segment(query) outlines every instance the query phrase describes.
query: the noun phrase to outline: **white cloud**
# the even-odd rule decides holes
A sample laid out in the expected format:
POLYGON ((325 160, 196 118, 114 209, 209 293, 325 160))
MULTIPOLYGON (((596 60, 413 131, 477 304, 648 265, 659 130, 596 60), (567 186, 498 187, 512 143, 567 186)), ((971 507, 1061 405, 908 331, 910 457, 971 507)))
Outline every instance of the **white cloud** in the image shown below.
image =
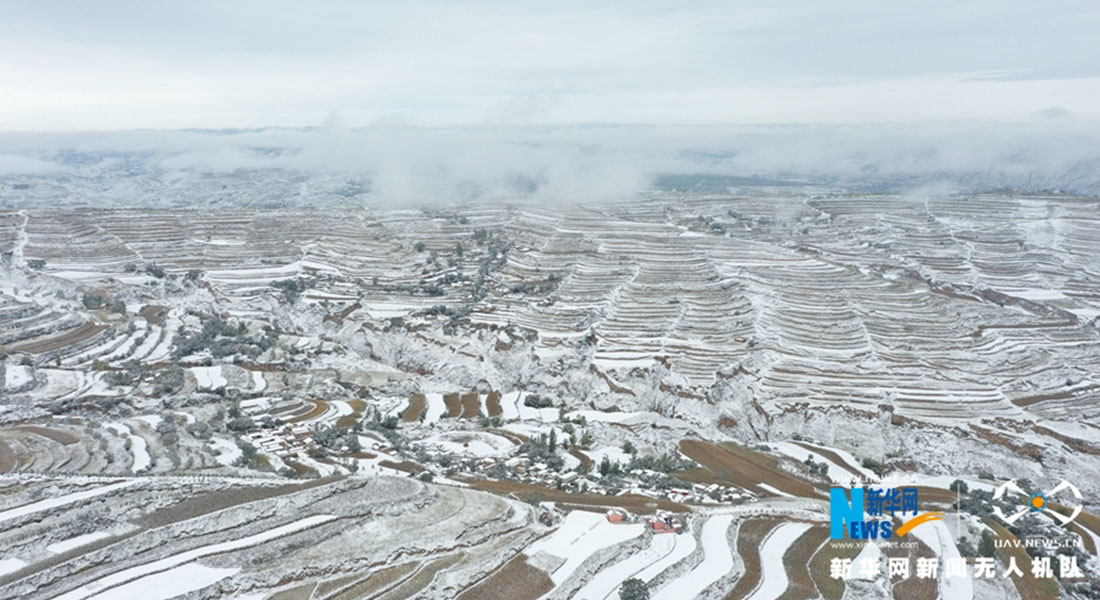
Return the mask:
POLYGON ((5 36, 0 41, 0 78, 7 83, 0 100, 0 130, 293 126, 315 125, 336 110, 353 126, 393 115, 417 125, 629 123, 827 123, 975 118, 1019 119, 1056 105, 1082 119, 1100 119, 1100 67, 1093 39, 1100 24, 1100 5, 1074 0, 881 3, 859 0, 812 4, 801 2, 576 2, 554 3, 506 2, 327 3, 310 5, 272 1, 219 2, 200 0, 167 6, 136 2, 73 4, 63 10, 41 3, 7 3, 5 36))

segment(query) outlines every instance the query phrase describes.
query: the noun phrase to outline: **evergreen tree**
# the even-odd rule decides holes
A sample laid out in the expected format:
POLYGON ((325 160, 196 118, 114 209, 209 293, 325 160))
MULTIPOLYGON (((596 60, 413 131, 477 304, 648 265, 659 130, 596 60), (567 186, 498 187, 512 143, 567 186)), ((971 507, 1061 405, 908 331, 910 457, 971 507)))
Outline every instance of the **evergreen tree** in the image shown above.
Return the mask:
POLYGON ((978 552, 984 557, 993 557, 995 554, 995 546, 993 538, 988 529, 982 531, 982 533, 978 548, 978 552))

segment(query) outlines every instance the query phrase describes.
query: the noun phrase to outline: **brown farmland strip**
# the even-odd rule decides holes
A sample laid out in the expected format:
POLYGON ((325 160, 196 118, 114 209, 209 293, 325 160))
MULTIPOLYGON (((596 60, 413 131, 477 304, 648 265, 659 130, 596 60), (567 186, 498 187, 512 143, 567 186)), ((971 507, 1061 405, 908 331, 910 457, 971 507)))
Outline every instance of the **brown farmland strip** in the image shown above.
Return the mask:
POLYGON ((401 600, 414 597, 431 583, 439 572, 447 570, 465 558, 465 553, 456 553, 436 559, 424 566, 412 577, 379 597, 379 600, 401 600))
POLYGON ((384 568, 370 575, 367 579, 363 580, 352 586, 337 596, 332 600, 358 600, 369 597, 386 589, 410 575, 420 563, 417 562, 409 562, 384 568))
POLYGON ((40 354, 60 349, 83 341, 105 330, 108 325, 89 323, 85 323, 54 338, 39 340, 17 345, 12 349, 33 354, 40 354))
MULTIPOLYGON (((1030 570, 1031 561, 1026 549, 1010 545, 996 549, 996 555, 1002 564, 1008 564, 1010 556, 1014 556, 1018 567, 1023 571, 1023 577, 1012 574, 1012 579, 1020 595, 1021 600, 1044 600, 1060 598, 1058 583, 1053 580, 1040 580, 1033 577, 1030 570)), ((993 518, 986 516, 981 518, 987 526, 992 528, 996 537, 1008 540, 1018 539, 993 518)))
POLYGON ((379 462, 381 466, 410 473, 418 473, 426 470, 420 465, 411 461, 404 461, 398 462, 387 460, 383 460, 379 462))
POLYGON ((444 394, 443 399, 446 405, 447 411, 447 418, 458 418, 461 413, 461 404, 459 398, 459 394, 455 393, 444 394))
POLYGON ((461 395, 462 409, 462 418, 467 419, 476 419, 481 411, 480 409, 479 394, 475 393, 470 393, 461 395))
POLYGON ((553 488, 513 481, 464 478, 474 489, 505 495, 514 494, 521 499, 525 500, 537 493, 546 501, 562 502, 583 505, 626 508, 632 512, 640 514, 651 514, 657 509, 681 513, 691 511, 688 506, 661 498, 660 499, 631 494, 619 496, 610 496, 595 494, 575 494, 553 488))
MULTIPOLYGON (((892 595, 895 600, 936 600, 939 596, 939 585, 937 580, 932 578, 919 578, 914 576, 912 569, 907 579, 895 579, 892 595)), ((917 544, 916 550, 908 548, 892 547, 883 548, 883 554, 890 558, 908 558, 913 569, 918 558, 930 558, 937 556, 929 547, 919 540, 915 540, 917 544)), ((895 528, 901 524, 900 520, 894 519, 895 528)))
POLYGON ((525 554, 518 554, 500 569, 459 596, 459 600, 536 600, 553 589, 554 585, 548 574, 544 571, 527 563, 525 554))
POLYGON ((569 453, 578 459, 581 463, 583 468, 587 470, 592 468, 593 463, 592 459, 580 450, 573 446, 570 446, 569 453))
POLYGON ((269 600, 309 600, 313 592, 315 584, 306 584, 278 592, 266 599, 269 600))
POLYGON ((304 414, 290 418, 289 421, 294 423, 301 422, 318 417, 328 410, 329 405, 326 401, 319 399, 308 401, 314 403, 314 408, 304 414))
POLYGON ((788 578, 788 587, 778 600, 808 600, 818 598, 819 593, 810 574, 809 567, 812 556, 829 537, 829 528, 824 525, 815 525, 808 530, 794 542, 784 555, 783 562, 788 578))
POLYGON ((797 496, 814 498, 818 496, 813 485, 783 471, 779 466, 777 458, 730 443, 718 444, 696 440, 683 440, 680 444, 681 452, 702 465, 710 475, 710 480, 697 469, 682 472, 677 475, 688 481, 709 483, 716 479, 720 482, 728 482, 760 494, 775 495, 758 485, 765 483, 783 492, 797 496))
POLYGON ((410 398, 408 406, 402 416, 403 422, 414 422, 419 420, 421 414, 426 410, 427 406, 426 397, 422 394, 413 394, 410 398))
POLYGON ((486 401, 486 406, 489 418, 490 417, 498 416, 502 414, 502 409, 500 403, 500 399, 501 395, 500 392, 493 391, 488 394, 486 401))
POLYGON ((16 464, 14 453, 6 443, 0 440, 0 473, 6 473, 14 469, 16 464))
POLYGON ((163 318, 163 313, 166 307, 157 305, 146 305, 138 314, 151 324, 159 325, 162 324, 163 318))
POLYGON ((352 408, 353 413, 340 417, 337 421, 336 426, 340 428, 350 428, 360 419, 366 407, 366 401, 356 399, 348 401, 349 406, 352 408))
POLYGON ((803 442, 793 441, 794 444, 820 455, 834 463, 858 478, 862 479, 863 475, 835 452, 831 450, 814 446, 803 442))
POLYGON ((812 557, 809 564, 810 575, 817 589, 825 600, 840 600, 844 594, 846 585, 845 580, 830 577, 830 565, 833 558, 849 558, 854 559, 863 547, 853 545, 849 547, 838 544, 832 544, 827 540, 812 557))
POLYGON ((71 433, 65 431, 32 425, 20 425, 13 428, 15 430, 23 431, 35 434, 49 439, 65 445, 75 444, 79 442, 79 438, 71 433))
POLYGON ((199 496, 191 497, 133 520, 136 525, 149 528, 158 527, 184 520, 190 519, 233 506, 276 497, 308 489, 333 482, 337 479, 329 477, 310 480, 302 483, 276 486, 241 486, 207 493, 199 496))
POLYGON ((739 578, 731 591, 725 596, 726 600, 739 600, 748 596, 756 587, 759 583, 761 578, 761 567, 760 547, 764 539, 770 531, 780 524, 781 520, 774 518, 755 518, 744 521, 738 529, 736 544, 737 551, 744 563, 744 574, 739 578))

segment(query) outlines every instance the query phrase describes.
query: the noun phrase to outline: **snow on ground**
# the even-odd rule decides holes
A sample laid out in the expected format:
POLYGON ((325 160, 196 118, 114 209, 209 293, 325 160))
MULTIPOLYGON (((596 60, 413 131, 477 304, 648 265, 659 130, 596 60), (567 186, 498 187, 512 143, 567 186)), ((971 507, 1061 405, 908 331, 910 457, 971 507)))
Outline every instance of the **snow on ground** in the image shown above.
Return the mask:
POLYGON ((216 366, 202 367, 193 367, 190 369, 197 381, 197 387, 200 389, 216 389, 227 386, 228 383, 222 372, 222 367, 219 365, 216 366))
POLYGON ((795 497, 788 493, 782 491, 766 483, 761 482, 757 484, 758 487, 764 490, 777 496, 784 497, 795 497))
POLYGON ((836 463, 817 453, 790 442, 778 442, 770 444, 771 448, 784 455, 792 458, 802 463, 810 456, 816 463, 824 463, 827 467, 827 475, 830 481, 836 483, 848 483, 856 477, 841 465, 836 463))
POLYGON ((583 451, 597 465, 602 462, 603 458, 606 457, 612 462, 616 462, 625 466, 631 459, 631 455, 627 453, 617 446, 605 446, 597 448, 583 451))
POLYGON ((446 403, 443 400, 443 395, 438 393, 429 393, 424 395, 426 396, 428 406, 424 421, 427 424, 439 421, 442 416, 447 413, 446 403))
MULTIPOLYGON (((940 559, 941 569, 947 560, 960 557, 955 541, 946 524, 941 519, 924 523, 912 529, 910 533, 930 548, 940 559)), ((973 582, 971 578, 971 571, 967 569, 964 576, 943 577, 941 572, 939 587, 941 600, 968 600, 973 597, 973 582)))
POLYGON ((167 600, 202 588, 215 583, 240 571, 240 568, 217 568, 204 566, 196 563, 190 563, 158 573, 152 574, 113 588, 93 597, 97 600, 131 600, 140 598, 142 600, 167 600))
POLYGON ((354 410, 348 402, 340 400, 333 400, 328 402, 335 410, 335 415, 331 416, 334 420, 344 416, 353 414, 354 410))
POLYGON ((155 414, 149 415, 141 415, 133 417, 133 419, 146 423, 151 429, 155 430, 156 428, 161 422, 163 420, 161 415, 155 414))
POLYGON ((139 480, 132 479, 91 489, 39 501, 0 512, 0 522, 3 522, 57 507, 63 506, 105 494, 139 483, 139 480))
POLYGON ((423 309, 424 307, 419 305, 394 302, 388 302, 366 301, 363 305, 372 319, 388 319, 394 317, 404 317, 413 312, 423 309))
POLYGON ((693 534, 686 532, 681 534, 662 534, 658 537, 670 538, 674 540, 674 547, 671 552, 653 563, 637 574, 636 577, 648 582, 656 577, 670 567, 694 552, 697 546, 697 542, 693 534))
POLYGON ((111 423, 104 426, 120 435, 128 436, 130 443, 130 450, 134 457, 132 472, 137 473, 149 468, 152 461, 147 449, 147 444, 145 439, 133 433, 131 428, 128 425, 111 423))
POLYGON ((336 519, 331 515, 315 515, 256 534, 242 538, 201 547, 183 552, 149 563, 116 572, 77 588, 58 597, 54 600, 83 600, 94 596, 102 600, 109 598, 123 600, 131 598, 156 599, 169 598, 195 590, 235 573, 238 569, 219 569, 220 575, 212 580, 201 576, 206 568, 198 565, 182 571, 176 568, 202 557, 244 548, 315 526, 336 519), (206 581, 199 586, 173 589, 170 585, 189 586, 201 581, 206 581), (139 592, 151 590, 158 595, 146 596, 139 592), (114 588, 102 593, 97 592, 106 588, 114 588))
POLYGON ((208 442, 215 451, 215 459, 220 464, 226 466, 232 466, 241 455, 241 451, 234 441, 218 437, 213 437, 208 442))
POLYGON ((521 398, 516 401, 516 408, 521 419, 528 420, 536 420, 544 422, 554 422, 558 421, 559 413, 559 409, 555 407, 538 409, 527 406, 523 403, 523 398, 528 394, 524 394, 521 398))
POLYGON ((267 388, 267 383, 262 372, 258 371, 252 371, 252 378, 253 386, 252 391, 257 393, 262 391, 267 388))
POLYGON ((497 457, 508 456, 514 448, 515 444, 502 436, 483 432, 449 432, 422 440, 423 444, 438 448, 451 454, 464 455, 479 457, 497 457))
POLYGON ((104 538, 110 537, 110 534, 106 532, 95 532, 86 534, 67 539, 53 544, 47 545, 46 549, 50 552, 57 554, 85 545, 104 538))
POLYGON ((596 574, 574 597, 580 600, 602 600, 614 598, 616 593, 622 582, 673 553, 676 547, 677 537, 692 537, 688 535, 661 534, 653 536, 648 547, 605 569, 596 574))
POLYGON ((3 383, 3 390, 15 390, 27 385, 34 380, 32 371, 29 366, 8 364, 5 371, 5 380, 3 383))
MULTIPOLYGON (((815 462, 824 462, 829 465, 829 475, 831 481, 839 483, 849 483, 853 477, 852 473, 840 467, 846 466, 862 475, 864 481, 876 481, 880 479, 874 472, 862 466, 861 462, 848 452, 841 449, 805 442, 801 442, 807 445, 829 451, 836 454, 844 463, 843 465, 833 462, 817 452, 813 452, 815 462), (840 468, 839 479, 833 479, 834 467, 840 468)), ((811 451, 791 443, 784 442, 772 445, 790 447, 795 454, 787 454, 802 461, 811 451)), ((788 453, 783 448, 779 448, 782 453, 788 453)))
POLYGON ((807 523, 797 522, 786 522, 773 529, 763 543, 760 550, 762 570, 761 579, 756 589, 749 595, 748 600, 777 600, 785 591, 789 583, 785 567, 783 563, 783 556, 787 550, 811 525, 807 523))
POLYGON ((652 413, 638 412, 607 412, 592 410, 579 410, 569 412, 566 416, 569 421, 583 416, 587 422, 620 423, 624 423, 636 417, 646 416, 652 413))
POLYGON ((26 566, 26 562, 16 558, 9 558, 5 559, 0 559, 0 575, 2 575, 16 571, 26 566))
POLYGON ((865 544, 865 545, 853 560, 851 574, 852 578, 856 579, 872 581, 882 576, 882 570, 883 554, 879 546, 875 542, 871 541, 865 544), (864 565, 877 565, 878 567, 865 570, 864 565))
POLYGON ((703 526, 701 537, 704 550, 704 560, 689 572, 681 576, 662 588, 653 596, 653 600, 680 600, 686 598, 694 598, 709 586, 729 572, 733 566, 733 558, 727 537, 727 531, 733 519, 733 514, 711 516, 703 526))
POLYGON ((502 413, 501 415, 504 420, 514 420, 519 418, 519 413, 516 406, 519 396, 519 392, 510 392, 502 394, 500 401, 502 413))
POLYGON ((642 534, 645 526, 641 523, 627 524, 617 524, 609 522, 603 514, 581 511, 572 511, 565 517, 560 528, 551 535, 532 544, 524 553, 530 556, 543 551, 567 560, 550 575, 555 586, 560 585, 590 556, 598 550, 627 541, 642 534))

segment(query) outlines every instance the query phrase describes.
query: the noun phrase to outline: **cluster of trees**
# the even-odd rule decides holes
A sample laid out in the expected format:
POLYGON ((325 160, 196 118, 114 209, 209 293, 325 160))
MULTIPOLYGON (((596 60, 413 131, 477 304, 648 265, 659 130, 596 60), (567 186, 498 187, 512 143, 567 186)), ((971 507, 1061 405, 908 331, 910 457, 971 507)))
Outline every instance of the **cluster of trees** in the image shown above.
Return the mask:
POLYGON ((559 471, 564 467, 564 459, 557 454, 558 446, 558 442, 556 430, 552 428, 549 434, 542 434, 538 438, 525 442, 520 445, 519 451, 526 454, 528 458, 532 463, 539 462, 546 464, 548 468, 559 471))
POLYGON ((241 321, 236 326, 221 319, 216 315, 207 315, 203 314, 200 331, 188 334, 181 325, 174 350, 176 357, 184 357, 207 349, 215 358, 237 354, 242 354, 254 359, 262 353, 275 345, 279 333, 269 326, 265 326, 263 334, 255 338, 249 337, 246 325, 241 321))
POLYGON ((316 286, 314 280, 302 278, 294 278, 292 279, 280 280, 272 282, 271 286, 281 290, 284 298, 288 304, 294 305, 300 296, 301 293, 316 286))
POLYGON ((549 397, 540 396, 539 394, 527 394, 523 401, 525 406, 538 409, 545 408, 549 408, 553 406, 553 400, 549 397))
POLYGON ((343 447, 347 452, 356 453, 362 450, 358 437, 361 426, 357 423, 355 427, 345 428, 320 424, 315 425, 313 429, 313 439, 318 448, 326 450, 337 450, 343 447))

